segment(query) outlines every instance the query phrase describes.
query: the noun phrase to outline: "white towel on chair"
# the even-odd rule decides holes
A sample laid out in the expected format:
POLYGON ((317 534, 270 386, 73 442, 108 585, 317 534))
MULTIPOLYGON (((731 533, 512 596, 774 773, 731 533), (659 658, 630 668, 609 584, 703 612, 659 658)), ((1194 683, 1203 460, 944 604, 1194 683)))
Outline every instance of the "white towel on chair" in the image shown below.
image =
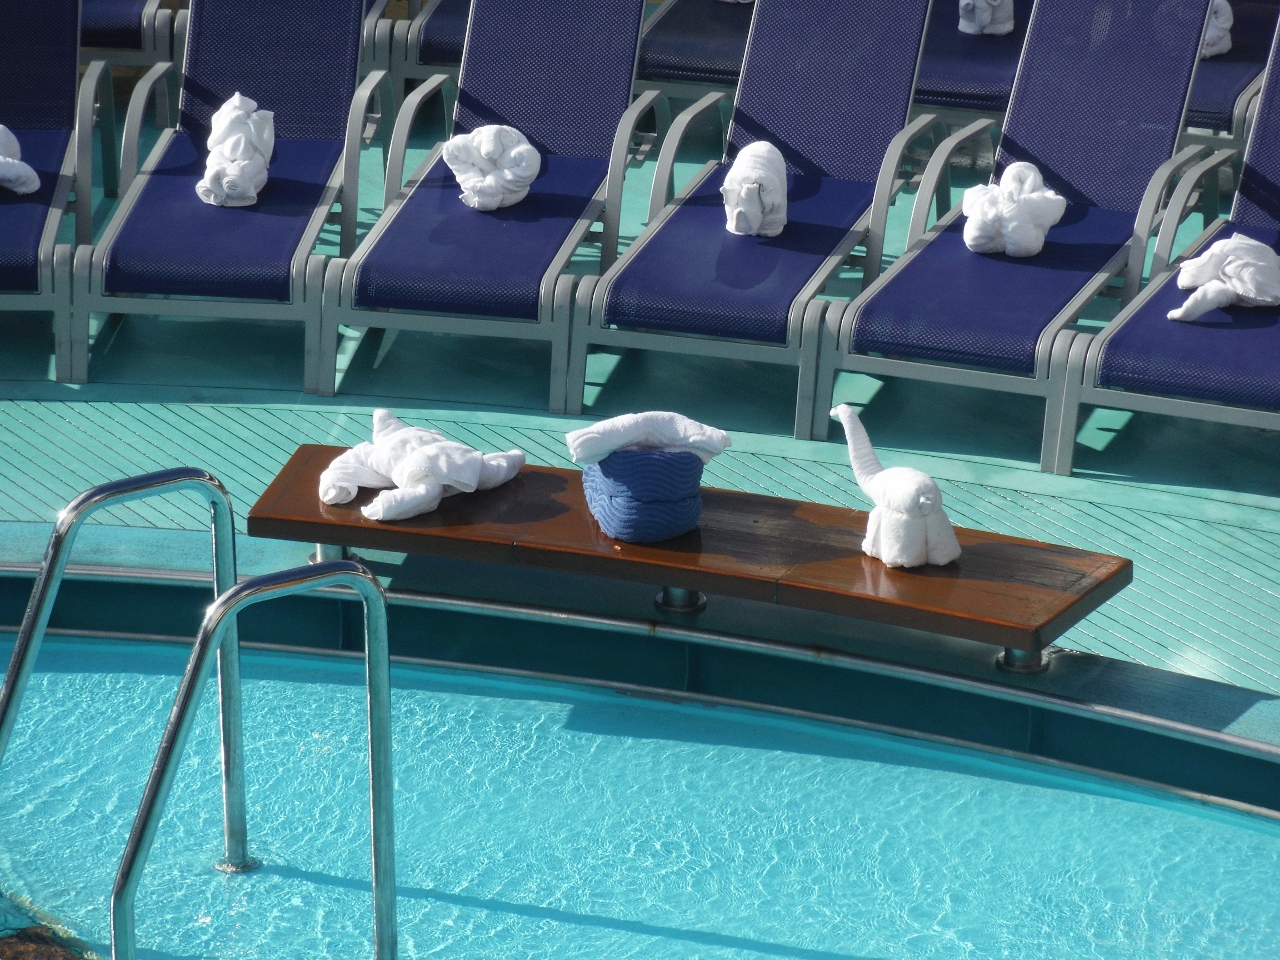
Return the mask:
POLYGON ((583 464, 596 463, 618 450, 637 449, 692 452, 706 463, 732 445, 728 433, 672 412, 651 411, 637 414, 626 414, 568 433, 566 439, 573 462, 583 464))
POLYGON ((1033 164, 1017 161, 1006 168, 998 185, 980 185, 965 190, 962 209, 967 219, 963 236, 968 249, 978 253, 1003 253, 1015 257, 1032 257, 1042 250, 1048 229, 1060 220, 1066 209, 1066 199, 1044 186, 1042 175, 1033 164))
POLYGON ((469 134, 459 134, 447 141, 442 148, 442 157, 456 177, 463 192, 460 197, 468 206, 481 211, 490 211, 515 204, 524 199, 540 170, 541 161, 539 153, 516 128, 500 125, 480 126, 469 134))
POLYGON ((21 160, 21 147, 16 137, 5 125, 0 125, 0 186, 22 195, 33 193, 40 188, 39 176, 33 168, 21 160))
POLYGON ((1180 267, 1177 283, 1181 289, 1194 291, 1181 307, 1169 312, 1168 319, 1180 321, 1192 321, 1212 310, 1236 304, 1247 306, 1280 306, 1280 257, 1270 246, 1236 233, 1230 238, 1217 241, 1199 256, 1185 261, 1180 267))
POLYGON ((974 35, 1005 35, 1013 31, 1015 25, 1013 0, 960 0, 958 29, 964 33, 974 35))
POLYGON ((320 499, 327 504, 342 504, 353 500, 361 486, 383 490, 371 503, 362 508, 363 515, 372 520, 389 521, 400 520, 433 511, 445 496, 494 488, 512 479, 526 461, 520 450, 485 455, 467 445, 451 441, 436 431, 409 426, 388 411, 380 408, 373 415, 373 441, 359 444, 338 456, 320 476, 320 499))
POLYGON ((781 233, 787 223, 787 174, 785 160, 777 147, 766 141, 755 141, 740 150, 725 178, 721 190, 726 212, 726 229, 733 234, 773 237, 781 233))
POLYGON ((1228 53, 1232 46, 1231 29, 1234 22, 1233 12, 1228 0, 1213 0, 1200 51, 1200 58, 1204 59, 1228 53))
POLYGON ((267 183, 270 162, 274 147, 274 114, 270 111, 258 110, 256 102, 237 92, 211 116, 205 177, 197 184, 196 191, 201 200, 207 204, 234 207, 248 206, 257 202, 258 195, 267 183))

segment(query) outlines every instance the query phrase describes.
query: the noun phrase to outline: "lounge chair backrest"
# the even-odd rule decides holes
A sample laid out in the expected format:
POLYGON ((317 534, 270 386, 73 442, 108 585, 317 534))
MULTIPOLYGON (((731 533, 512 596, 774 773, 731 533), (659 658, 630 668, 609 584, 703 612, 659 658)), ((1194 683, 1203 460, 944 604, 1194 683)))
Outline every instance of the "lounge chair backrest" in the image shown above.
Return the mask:
POLYGON ((261 109, 274 111, 277 138, 343 140, 359 64, 364 0, 192 0, 181 106, 181 128, 202 142, 207 137, 211 115, 236 92, 256 101, 261 109))
POLYGON ((1276 66, 1280 40, 1280 31, 1274 39, 1251 134, 1246 150, 1241 178, 1232 213, 1232 221, 1243 226, 1266 228, 1280 228, 1280 70, 1276 66))
POLYGON ((757 0, 729 137, 728 159, 732 159, 739 148, 757 140, 768 140, 779 148, 792 171, 867 182, 875 180, 887 145, 907 122, 930 0, 757 0))
POLYGON ((1004 128, 996 173, 1015 160, 1036 163, 1049 185, 1072 201, 1136 213, 1152 173, 1173 154, 1182 125, 1210 0, 1039 0, 1034 6, 1004 128))
POLYGON ((455 132, 466 132, 487 124, 505 124, 520 130, 541 153, 582 157, 608 157, 619 118, 629 105, 644 0, 473 0, 460 73, 455 132))
POLYGON ((0 13, 0 45, 0 123, 15 129, 70 129, 74 126, 79 54, 79 0, 36 0, 36 2, 6 3, 0 13))

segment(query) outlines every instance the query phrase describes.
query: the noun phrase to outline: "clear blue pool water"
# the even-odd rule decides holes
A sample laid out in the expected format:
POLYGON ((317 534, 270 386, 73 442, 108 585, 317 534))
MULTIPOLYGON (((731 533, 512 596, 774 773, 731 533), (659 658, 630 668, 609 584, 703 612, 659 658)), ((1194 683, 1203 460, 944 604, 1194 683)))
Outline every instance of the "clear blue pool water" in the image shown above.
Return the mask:
MULTIPOLYGON (((403 958, 662 958, 842 960, 917 958, 1280 958, 1280 829, 1271 823, 1149 792, 961 750, 747 711, 645 700, 585 688, 399 665, 393 669, 400 941, 403 958)), ((143 958, 355 958, 371 956, 368 813, 361 662, 246 652, 245 691, 251 847, 265 865, 253 874, 229 878, 212 870, 221 842, 216 703, 210 684, 137 900, 143 958)), ((0 891, 28 899, 106 955, 111 883, 186 653, 163 645, 48 641, 41 655, 0 779, 0 891)))

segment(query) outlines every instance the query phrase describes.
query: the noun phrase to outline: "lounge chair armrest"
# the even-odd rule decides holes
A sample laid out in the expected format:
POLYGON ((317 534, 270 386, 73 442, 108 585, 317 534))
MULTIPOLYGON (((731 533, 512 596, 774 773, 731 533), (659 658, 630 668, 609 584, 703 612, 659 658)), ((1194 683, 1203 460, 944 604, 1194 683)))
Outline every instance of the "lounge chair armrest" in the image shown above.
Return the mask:
POLYGON ((1259 97, 1266 74, 1265 69, 1249 84, 1236 100, 1233 111, 1231 131, 1247 138, 1248 131, 1246 128, 1252 119, 1251 113, 1259 97))
MULTIPOLYGON (((341 256, 348 257, 354 252, 355 245, 359 198, 360 160, 364 124, 373 95, 380 84, 385 86, 383 102, 390 102, 391 91, 389 74, 386 70, 378 69, 370 72, 357 88, 353 96, 348 118, 343 158, 343 174, 341 191, 340 246, 341 256)), ((385 119, 380 124, 383 129, 385 143, 385 119)))
POLYGON ((726 132, 720 109, 722 102, 729 98, 725 92, 714 92, 706 95, 680 113, 672 123, 661 148, 656 167, 646 222, 651 222, 673 197, 673 186, 674 168, 678 152, 691 125, 698 121, 714 110, 717 118, 721 123, 722 140, 726 132))
MULTIPOLYGON (((1157 168, 1148 184, 1135 219, 1134 236, 1131 240, 1122 301, 1126 303, 1137 293, 1145 263, 1147 245, 1153 228, 1160 214, 1162 202, 1170 184, 1177 174, 1208 152, 1208 147, 1194 146, 1183 150, 1157 168)), ((1166 218, 1170 210, 1165 211, 1166 218)))
POLYGON ((911 248, 926 232, 930 209, 935 206, 939 220, 951 209, 951 195, 950 164, 956 152, 965 144, 981 136, 990 136, 990 132, 995 126, 995 120, 984 118, 968 125, 943 140, 933 153, 922 177, 913 208, 907 238, 907 249, 911 248))
POLYGON ((879 275, 888 210, 892 201, 903 156, 908 147, 922 136, 933 134, 937 128, 945 133, 946 127, 935 114, 922 114, 895 135, 886 149, 875 185, 868 228, 864 244, 867 254, 863 268, 863 290, 879 275))
POLYGON ((654 109, 655 103, 661 95, 659 91, 650 90, 641 93, 622 115, 616 130, 611 152, 607 180, 601 253, 601 274, 617 260, 620 216, 625 175, 631 140, 641 116, 654 109))
POLYGON ((435 74, 406 97, 396 119, 388 153, 384 189, 384 209, 390 205, 403 187, 404 163, 410 134, 418 112, 425 101, 430 97, 438 95, 443 97, 447 85, 452 82, 447 74, 435 74))
POLYGON ((385 17, 386 8, 390 0, 374 0, 373 5, 365 15, 362 26, 362 56, 366 62, 370 62, 375 50, 375 41, 378 22, 385 17))
POLYGON ((93 133, 95 98, 100 104, 105 192, 109 196, 117 195, 119 187, 119 171, 115 137, 115 107, 111 72, 105 61, 95 60, 89 64, 80 86, 77 102, 75 134, 76 147, 75 194, 76 244, 89 244, 92 240, 93 146, 93 133))
POLYGON ((176 13, 173 25, 173 40, 174 44, 173 61, 181 74, 185 61, 190 12, 185 6, 176 13))
POLYGON ((1224 149, 1186 170, 1174 190, 1164 214, 1157 240, 1150 274, 1154 276, 1166 270, 1173 259, 1173 247, 1179 226, 1189 211, 1192 196, 1195 190, 1209 175, 1213 175, 1212 188, 1202 191, 1201 201, 1212 207, 1212 217, 1208 208, 1204 209, 1206 229, 1217 217, 1218 194, 1216 177, 1218 169, 1236 159, 1237 150, 1224 149))
POLYGON ((138 172, 138 157, 140 136, 148 102, 154 93, 157 84, 163 80, 167 83, 174 66, 173 62, 161 62, 152 66, 137 83, 131 96, 124 128, 120 165, 120 191, 122 195, 127 192, 138 172))

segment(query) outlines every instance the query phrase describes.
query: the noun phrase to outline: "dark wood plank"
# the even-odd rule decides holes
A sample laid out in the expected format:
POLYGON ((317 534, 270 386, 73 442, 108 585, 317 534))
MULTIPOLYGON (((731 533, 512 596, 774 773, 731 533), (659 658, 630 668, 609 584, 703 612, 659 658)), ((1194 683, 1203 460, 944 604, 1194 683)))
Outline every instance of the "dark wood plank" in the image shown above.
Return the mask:
POLYGON ((963 554, 955 564, 906 570, 891 569, 860 552, 867 516, 865 512, 711 488, 703 489, 703 511, 699 529, 656 545, 623 544, 604 536, 587 509, 578 471, 527 466, 515 480, 497 490, 449 498, 432 514, 391 524, 366 520, 358 509, 376 494, 366 490, 351 504, 335 507, 318 501, 319 474, 343 448, 307 444, 298 450, 248 514, 250 535, 534 567, 700 590, 710 593, 816 610, 1026 650, 1041 649, 1132 581, 1132 563, 1126 559, 957 527, 963 554))

